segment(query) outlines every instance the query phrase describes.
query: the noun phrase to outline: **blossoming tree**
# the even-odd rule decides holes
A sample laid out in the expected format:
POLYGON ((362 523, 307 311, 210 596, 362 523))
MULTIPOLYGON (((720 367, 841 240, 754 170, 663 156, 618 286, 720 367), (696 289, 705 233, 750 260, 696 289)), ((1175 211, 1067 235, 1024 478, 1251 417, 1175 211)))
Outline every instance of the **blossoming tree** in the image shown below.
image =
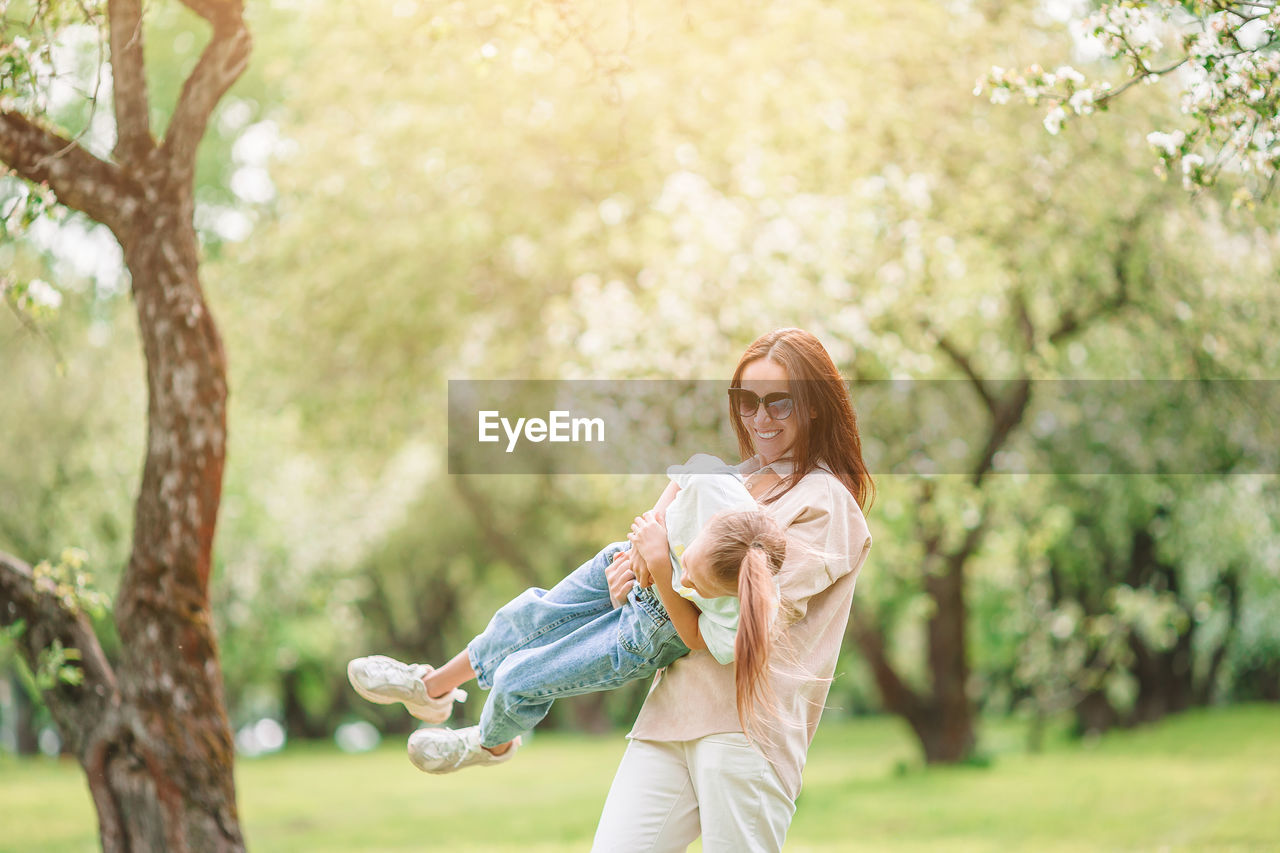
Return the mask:
POLYGON ((1267 196, 1275 184, 1280 155, 1280 9, 1273 0, 1230 2, 1194 0, 1128 0, 1105 4, 1071 26, 1080 48, 1123 64, 1122 78, 1118 85, 1066 65, 1050 71, 1035 64, 1021 71, 995 66, 975 87, 975 95, 987 94, 993 103, 1004 103, 1017 94, 1032 104, 1048 104, 1044 126, 1055 135, 1070 118, 1103 110, 1138 83, 1153 84, 1170 75, 1179 85, 1182 118, 1146 136, 1159 159, 1158 174, 1176 173, 1188 190, 1213 185, 1223 173, 1234 173, 1243 180, 1234 197, 1238 204, 1267 196))

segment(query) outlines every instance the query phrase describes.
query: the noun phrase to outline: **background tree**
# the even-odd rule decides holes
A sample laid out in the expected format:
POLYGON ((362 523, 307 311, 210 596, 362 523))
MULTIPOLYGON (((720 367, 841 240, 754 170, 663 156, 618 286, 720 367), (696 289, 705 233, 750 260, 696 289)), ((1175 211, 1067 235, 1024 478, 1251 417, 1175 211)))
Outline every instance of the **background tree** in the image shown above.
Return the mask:
POLYGON ((0 621, 22 626, 17 645, 33 671, 50 649, 75 650, 70 676, 45 686, 44 697, 70 749, 83 764, 98 813, 103 849, 243 849, 232 775, 233 753, 208 597, 214 536, 226 449, 226 366, 221 340, 199 283, 199 249, 194 225, 196 153, 214 108, 245 67, 251 45, 239 1, 185 3, 213 33, 181 90, 162 136, 153 134, 141 3, 113 0, 104 7, 50 4, 4 11, 4 74, 0 81, 0 157, 18 176, 53 194, 49 200, 81 212, 110 229, 124 251, 146 363, 148 397, 146 461, 136 504, 132 552, 115 600, 114 620, 121 644, 119 662, 109 665, 77 597, 75 577, 37 572, 6 554, 0 564, 0 621), (115 140, 110 156, 96 156, 71 133, 59 132, 47 114, 51 54, 74 22, 107 32, 115 140))
MULTIPOLYGON (((207 252, 201 274, 231 353, 229 419, 239 439, 227 463, 211 591, 231 718, 238 727, 272 716, 294 737, 324 735, 356 716, 393 731, 411 720, 352 698, 342 667, 350 656, 386 650, 433 662, 480 631, 495 608, 529 585, 548 586, 620 532, 661 489, 661 476, 454 477, 446 469, 448 378, 725 378, 742 348, 766 328, 794 324, 818 333, 851 379, 880 493, 869 519, 877 541, 856 599, 894 674, 920 699, 931 702, 935 675, 928 646, 939 613, 933 571, 976 536, 962 569, 963 641, 938 657, 964 749, 981 749, 980 714, 1069 713, 1092 671, 1041 651, 1124 647, 1145 606, 1073 620, 1056 612, 1047 588, 1051 552, 1066 550, 1095 484, 1026 476, 1046 417, 1062 414, 1038 383, 1065 378, 1264 377, 1280 360, 1280 342, 1264 334, 1277 315, 1275 231, 1255 226, 1268 210, 1234 210, 1212 189, 1192 200, 1152 179, 1145 136, 1166 105, 1159 87, 1136 87, 1118 109, 1057 135, 970 96, 974 79, 997 58, 1070 52, 1061 23, 1035 19, 1041 3, 867 5, 856 16, 825 2, 660 4, 642 13, 624 3, 568 7, 371 0, 359 18, 333 4, 253 8, 257 61, 211 121, 197 172, 196 221, 207 252), (984 463, 996 419, 952 350, 963 357, 997 406, 1027 378, 1027 408, 984 463), (896 401, 862 380, 906 380, 921 393, 896 401), (930 387, 955 414, 931 411, 930 387), (992 469, 972 486, 977 463, 992 469)), ((0 334, 1 385, 28 407, 0 413, 0 443, 42 448, 0 465, 0 548, 38 556, 81 544, 109 582, 131 531, 120 495, 141 445, 142 384, 128 379, 137 351, 120 297, 82 294, 58 266, 42 269, 30 245, 5 243, 0 256, 64 290, 60 313, 36 318, 41 336, 0 334), (46 336, 62 356, 68 378, 52 382, 46 336)), ((1271 534, 1263 533, 1247 558, 1239 626, 1219 668, 1218 697, 1261 695, 1276 656, 1271 534)), ((852 631, 831 694, 831 711, 881 712, 888 707, 852 631)), ((196 59, 183 23, 163 25, 164 6, 148 13, 149 55, 181 81, 196 59)), ((599 707, 562 707, 548 724, 628 723, 637 694, 602 696, 599 707)), ((1205 529, 1186 548, 1158 535, 1158 552, 1188 578, 1216 535, 1205 529)), ((1126 661, 1113 656, 1101 677, 1122 718, 1136 695, 1126 661)), ((1225 607, 1215 600, 1195 635, 1209 661, 1225 607)), ((666 406, 653 405, 655 444, 672 433, 666 406)), ((1145 506, 1146 497, 1098 494, 1112 506, 1145 506)), ((1202 495, 1175 491, 1177 518, 1202 495)), ((109 657, 116 647, 111 626, 98 625, 109 657)), ((1143 586, 1129 603, 1165 599, 1143 586)), ((1095 571, 1100 550, 1076 562, 1095 571)), ((1105 544, 1130 541, 1118 527, 1105 544)))

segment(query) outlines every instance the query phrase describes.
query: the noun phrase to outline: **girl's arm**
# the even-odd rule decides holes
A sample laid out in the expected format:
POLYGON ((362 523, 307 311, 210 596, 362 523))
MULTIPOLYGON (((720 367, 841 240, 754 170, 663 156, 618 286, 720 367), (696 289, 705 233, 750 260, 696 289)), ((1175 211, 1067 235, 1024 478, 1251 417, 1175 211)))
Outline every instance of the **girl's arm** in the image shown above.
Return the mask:
MULTIPOLYGON (((676 482, 671 480, 650 513, 656 517, 662 517, 668 507, 674 500, 680 489, 676 482)), ((653 585, 653 580, 643 559, 638 557, 632 567, 636 584, 643 589, 653 585)))
POLYGON ((674 500, 680 488, 674 480, 670 480, 652 511, 655 516, 663 516, 667 508, 674 500))
POLYGON ((633 550, 643 560, 657 590, 660 598, 681 640, 691 650, 707 648, 698 625, 700 610, 691 602, 678 595, 673 589, 672 580, 673 570, 666 531, 662 523, 656 519, 653 511, 635 519, 628 538, 632 543, 633 550))

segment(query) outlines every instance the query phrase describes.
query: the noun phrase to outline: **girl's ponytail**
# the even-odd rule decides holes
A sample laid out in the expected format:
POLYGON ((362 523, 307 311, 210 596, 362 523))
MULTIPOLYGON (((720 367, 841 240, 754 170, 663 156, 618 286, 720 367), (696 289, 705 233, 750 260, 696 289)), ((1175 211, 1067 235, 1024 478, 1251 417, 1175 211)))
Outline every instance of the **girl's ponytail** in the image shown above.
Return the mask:
POLYGON ((756 712, 758 705, 772 706, 774 697, 767 675, 772 644, 771 627, 778 604, 773 575, 776 569, 771 570, 767 553, 762 543, 752 541, 741 561, 738 576, 738 595, 740 603, 740 616, 734 651, 736 701, 739 718, 745 732, 755 728, 759 718, 756 712))
POLYGON ((775 576, 781 568, 786 552, 786 539, 782 528, 763 510, 724 511, 713 517, 707 526, 713 574, 725 591, 736 590, 739 601, 739 621, 734 643, 734 655, 736 704, 743 731, 749 734, 758 728, 763 716, 757 712, 761 707, 772 708, 777 704, 768 673, 773 644, 773 624, 779 605, 775 576))

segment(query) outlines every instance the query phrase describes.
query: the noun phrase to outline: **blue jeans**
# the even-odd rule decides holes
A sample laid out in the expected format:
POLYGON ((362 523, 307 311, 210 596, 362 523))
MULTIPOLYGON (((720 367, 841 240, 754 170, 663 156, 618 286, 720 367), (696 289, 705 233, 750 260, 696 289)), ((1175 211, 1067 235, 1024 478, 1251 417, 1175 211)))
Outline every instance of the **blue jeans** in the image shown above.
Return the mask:
POLYGON ((615 609, 611 605, 605 570, 612 562, 615 553, 629 549, 631 543, 621 542, 609 545, 549 590, 530 588, 497 611, 486 629, 468 644, 468 656, 480 686, 490 690, 481 714, 481 742, 486 748, 499 745, 532 728, 545 717, 556 698, 612 689, 631 681, 648 677, 690 651, 679 637, 655 590, 632 587, 627 604, 615 609))

